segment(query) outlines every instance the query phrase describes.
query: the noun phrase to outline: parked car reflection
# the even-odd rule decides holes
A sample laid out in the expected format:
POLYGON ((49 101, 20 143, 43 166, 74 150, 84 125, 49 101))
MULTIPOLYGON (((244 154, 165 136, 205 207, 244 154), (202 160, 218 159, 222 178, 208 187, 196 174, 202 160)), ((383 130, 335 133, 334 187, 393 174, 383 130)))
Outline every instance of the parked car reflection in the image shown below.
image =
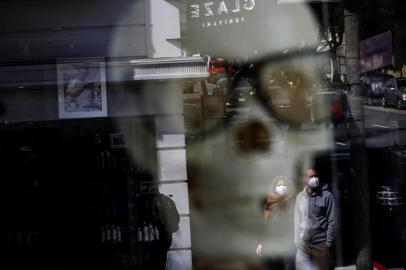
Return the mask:
POLYGON ((382 99, 382 106, 386 107, 389 106, 394 106, 398 109, 401 109, 406 106, 406 79, 405 79, 394 78, 387 81, 384 86, 384 95, 382 99))
POLYGON ((394 77, 382 74, 378 75, 362 76, 360 79, 360 85, 363 97, 364 96, 365 96, 367 104, 372 105, 378 105, 384 96, 384 84, 390 79, 394 77))
POLYGON ((255 95, 255 88, 254 83, 247 78, 242 78, 236 83, 236 87, 229 93, 226 99, 226 111, 229 112, 239 112, 238 108, 247 108, 249 103, 250 98, 255 95))

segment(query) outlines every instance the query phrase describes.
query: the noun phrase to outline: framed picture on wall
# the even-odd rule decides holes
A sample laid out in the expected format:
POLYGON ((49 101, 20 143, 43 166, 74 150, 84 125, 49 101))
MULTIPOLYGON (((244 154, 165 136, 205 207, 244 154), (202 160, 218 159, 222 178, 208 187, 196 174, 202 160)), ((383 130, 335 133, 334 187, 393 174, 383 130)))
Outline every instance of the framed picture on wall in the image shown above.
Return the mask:
POLYGON ((106 76, 104 58, 81 58, 79 59, 59 59, 57 63, 58 97, 58 102, 59 118, 63 119, 68 118, 79 118, 102 117, 107 116, 106 76))

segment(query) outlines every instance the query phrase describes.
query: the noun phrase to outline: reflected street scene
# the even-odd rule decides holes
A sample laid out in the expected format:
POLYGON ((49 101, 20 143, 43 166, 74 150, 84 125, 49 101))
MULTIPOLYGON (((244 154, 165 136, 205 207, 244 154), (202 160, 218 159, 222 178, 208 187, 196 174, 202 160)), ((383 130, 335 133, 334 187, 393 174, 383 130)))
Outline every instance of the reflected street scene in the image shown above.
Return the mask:
POLYGON ((0 39, 0 167, 2 171, 0 245, 3 251, 0 269, 11 270, 129 269, 150 270, 381 270, 406 268, 406 70, 406 4, 396 0, 330 1, 282 0, 184 0, 42 1, 5 1, 0 9, 2 25, 0 39))

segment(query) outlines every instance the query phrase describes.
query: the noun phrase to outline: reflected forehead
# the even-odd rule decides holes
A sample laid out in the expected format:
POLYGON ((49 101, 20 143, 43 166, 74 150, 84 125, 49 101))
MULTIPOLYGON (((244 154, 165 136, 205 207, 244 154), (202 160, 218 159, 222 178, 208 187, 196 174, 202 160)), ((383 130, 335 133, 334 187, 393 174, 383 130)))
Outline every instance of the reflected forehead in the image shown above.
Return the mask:
POLYGON ((307 176, 312 176, 317 174, 318 173, 314 170, 313 169, 309 169, 307 172, 307 176))
POLYGON ((277 181, 277 185, 283 185, 285 183, 284 179, 280 179, 277 181))

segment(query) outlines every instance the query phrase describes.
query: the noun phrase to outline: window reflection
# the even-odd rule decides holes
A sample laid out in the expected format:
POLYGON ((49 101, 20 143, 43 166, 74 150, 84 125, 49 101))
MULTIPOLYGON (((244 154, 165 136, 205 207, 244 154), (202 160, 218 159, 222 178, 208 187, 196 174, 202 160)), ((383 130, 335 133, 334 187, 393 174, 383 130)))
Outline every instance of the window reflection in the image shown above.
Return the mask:
POLYGON ((315 246, 330 257, 322 265, 312 261, 308 267, 321 269, 343 267, 382 265, 387 268, 404 268, 406 260, 405 195, 405 110, 406 105, 404 57, 405 21, 402 15, 405 5, 391 1, 365 1, 359 5, 345 2, 313 1, 305 4, 292 1, 238 0, 186 1, 143 0, 114 2, 89 0, 84 2, 48 1, 5 1, 0 10, 2 26, 0 39, 0 167, 2 171, 0 245, 3 251, 0 269, 74 269, 82 267, 113 269, 296 269, 297 250, 306 252, 315 246), (313 212, 301 223, 307 243, 295 243, 294 208, 297 194, 310 195, 301 210, 313 212), (325 232, 327 207, 323 191, 334 196, 335 238, 312 241, 325 232), (310 178, 320 187, 311 189, 310 178))

